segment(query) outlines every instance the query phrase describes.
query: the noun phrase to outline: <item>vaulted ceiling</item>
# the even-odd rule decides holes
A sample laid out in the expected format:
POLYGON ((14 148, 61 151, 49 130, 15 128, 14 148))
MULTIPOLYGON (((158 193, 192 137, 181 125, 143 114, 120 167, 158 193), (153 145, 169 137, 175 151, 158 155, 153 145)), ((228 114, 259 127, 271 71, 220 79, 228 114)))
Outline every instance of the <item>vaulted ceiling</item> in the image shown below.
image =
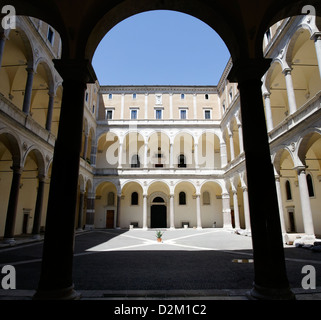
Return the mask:
POLYGON ((0 0, 0 7, 10 4, 15 7, 17 15, 26 15, 35 17, 45 21, 51 25, 60 33, 63 43, 63 58, 71 59, 84 58, 91 60, 98 45, 107 32, 119 22, 135 14, 151 10, 173 10, 189 14, 203 21, 213 28, 223 39, 230 51, 233 60, 245 58, 262 58, 262 41, 264 33, 269 26, 286 17, 302 14, 302 8, 306 5, 314 6, 318 16, 321 16, 321 2, 317 0, 266 0, 262 1, 252 0, 142 0, 48 0, 0 0))

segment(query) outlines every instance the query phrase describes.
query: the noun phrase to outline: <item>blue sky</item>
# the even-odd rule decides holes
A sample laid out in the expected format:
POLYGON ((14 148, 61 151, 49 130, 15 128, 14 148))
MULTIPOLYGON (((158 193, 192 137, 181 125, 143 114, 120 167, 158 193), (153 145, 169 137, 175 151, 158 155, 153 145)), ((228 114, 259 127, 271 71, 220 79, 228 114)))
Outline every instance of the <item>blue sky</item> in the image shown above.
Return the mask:
POLYGON ((133 16, 121 22, 108 32, 95 52, 93 63, 100 85, 217 85, 230 56, 229 52, 224 43, 215 31, 203 22, 191 16, 181 13, 170 11, 150 11, 133 16))

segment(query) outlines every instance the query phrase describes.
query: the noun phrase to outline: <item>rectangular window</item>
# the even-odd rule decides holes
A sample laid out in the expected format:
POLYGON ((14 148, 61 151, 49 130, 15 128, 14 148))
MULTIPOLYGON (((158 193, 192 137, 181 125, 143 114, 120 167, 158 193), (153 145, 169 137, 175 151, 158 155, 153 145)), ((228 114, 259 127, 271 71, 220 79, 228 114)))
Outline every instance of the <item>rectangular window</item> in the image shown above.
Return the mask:
POLYGON ((136 120, 137 118, 137 110, 131 110, 131 118, 132 120, 136 120))
POLYGON ((181 100, 184 100, 185 98, 185 94, 181 94, 181 100))
POLYGON ((50 27, 49 26, 48 31, 47 38, 51 45, 53 45, 54 39, 54 32, 52 28, 50 27))
POLYGON ((113 95, 111 94, 108 95, 109 100, 111 100, 113 97, 113 95))
POLYGON ((205 110, 204 113, 206 121, 207 119, 211 119, 211 111, 209 110, 205 110))
POLYGON ((86 102, 88 102, 89 96, 88 92, 86 92, 85 99, 86 102))
POLYGON ((156 118, 157 120, 161 120, 162 118, 162 110, 156 110, 156 118))
POLYGON ((187 119, 187 110, 180 110, 180 119, 184 119, 182 120, 187 119))
POLYGON ((135 100, 137 97, 136 93, 133 94, 133 99, 135 100))
POLYGON ((107 120, 111 120, 113 117, 113 111, 111 110, 106 110, 106 118, 107 120))

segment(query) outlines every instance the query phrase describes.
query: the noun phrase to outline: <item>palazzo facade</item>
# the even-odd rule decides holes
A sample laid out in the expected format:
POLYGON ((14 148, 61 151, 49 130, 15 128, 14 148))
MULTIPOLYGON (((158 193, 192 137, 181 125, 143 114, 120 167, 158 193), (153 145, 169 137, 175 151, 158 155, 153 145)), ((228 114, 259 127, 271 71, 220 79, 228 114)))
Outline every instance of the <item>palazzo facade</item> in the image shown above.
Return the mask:
MULTIPOLYGON (((103 86, 98 83, 87 85, 84 102, 83 134, 78 187, 78 198, 75 224, 78 229, 105 228, 219 228, 234 229, 241 233, 250 234, 250 217, 239 90, 237 86, 226 79, 233 65, 230 59, 217 86, 103 86)), ((58 33, 47 24, 36 19, 21 16, 17 21, 17 29, 3 33, 1 40, 0 153, 0 236, 12 242, 17 235, 31 233, 35 238, 45 229, 46 211, 55 141, 58 131, 63 79, 55 69, 51 60, 60 57, 61 43, 58 33)), ((320 118, 321 90, 321 40, 319 19, 312 16, 300 16, 282 20, 267 31, 264 46, 265 56, 272 59, 271 67, 263 78, 262 91, 279 207, 284 242, 305 235, 313 236, 321 234, 321 122, 320 118)), ((264 180, 258 194, 264 207, 264 180)))

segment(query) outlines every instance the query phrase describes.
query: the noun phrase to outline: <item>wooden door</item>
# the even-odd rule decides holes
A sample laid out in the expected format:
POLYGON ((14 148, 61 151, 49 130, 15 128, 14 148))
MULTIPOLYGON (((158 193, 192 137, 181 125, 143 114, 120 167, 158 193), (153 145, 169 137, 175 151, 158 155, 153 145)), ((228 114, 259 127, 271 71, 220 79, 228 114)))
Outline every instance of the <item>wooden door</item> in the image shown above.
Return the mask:
POLYGON ((113 229, 114 227, 114 210, 107 210, 106 217, 106 228, 109 229, 113 229))

